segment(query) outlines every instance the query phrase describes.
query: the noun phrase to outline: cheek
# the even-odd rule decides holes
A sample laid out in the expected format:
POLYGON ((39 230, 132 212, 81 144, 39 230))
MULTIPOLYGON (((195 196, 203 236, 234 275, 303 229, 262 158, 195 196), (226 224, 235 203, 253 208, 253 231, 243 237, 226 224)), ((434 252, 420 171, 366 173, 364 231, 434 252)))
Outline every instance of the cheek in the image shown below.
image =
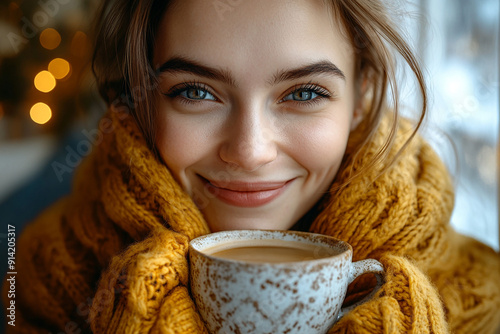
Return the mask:
POLYGON ((194 123, 189 121, 178 115, 164 115, 158 119, 158 129, 156 141, 157 148, 165 163, 181 183, 185 184, 184 176, 186 169, 197 161, 203 156, 203 152, 208 152, 207 141, 207 135, 201 125, 204 122, 194 123))
MULTIPOLYGON (((296 161, 311 173, 316 173, 316 176, 327 176, 324 174, 330 174, 336 172, 344 155, 349 135, 349 120, 340 121, 326 118, 321 118, 313 121, 305 122, 293 132, 293 142, 291 147, 293 147, 293 153, 296 161)), ((332 177, 335 175, 327 175, 332 177)))

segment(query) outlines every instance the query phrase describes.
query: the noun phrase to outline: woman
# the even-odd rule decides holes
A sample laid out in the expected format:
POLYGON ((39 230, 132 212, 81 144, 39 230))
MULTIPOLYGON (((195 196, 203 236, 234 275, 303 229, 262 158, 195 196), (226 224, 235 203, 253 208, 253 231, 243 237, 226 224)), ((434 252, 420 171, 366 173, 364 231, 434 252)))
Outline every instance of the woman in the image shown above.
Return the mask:
MULTIPOLYGON (((453 204, 453 191, 448 173, 433 151, 416 133, 426 111, 425 83, 415 58, 393 24, 382 0, 213 1, 117 1, 106 2, 99 20, 94 67, 101 93, 109 105, 109 111, 100 123, 95 150, 79 169, 72 195, 52 207, 24 232, 19 241, 17 326, 8 330, 28 333, 42 331, 134 333, 203 333, 207 332, 190 296, 186 245, 190 239, 214 231, 234 229, 298 229, 335 236, 353 245, 354 259, 377 258, 385 265, 386 281, 377 297, 347 314, 331 329, 330 333, 426 333, 492 333, 499 324, 500 283, 497 278, 500 267, 500 256, 482 244, 454 233, 448 223, 453 204), (399 118, 394 59, 398 53, 416 75, 424 103, 417 126, 399 118), (395 103, 389 112, 386 96, 390 90, 395 103)), ((352 284, 347 302, 355 301, 374 285, 369 277, 352 284)))

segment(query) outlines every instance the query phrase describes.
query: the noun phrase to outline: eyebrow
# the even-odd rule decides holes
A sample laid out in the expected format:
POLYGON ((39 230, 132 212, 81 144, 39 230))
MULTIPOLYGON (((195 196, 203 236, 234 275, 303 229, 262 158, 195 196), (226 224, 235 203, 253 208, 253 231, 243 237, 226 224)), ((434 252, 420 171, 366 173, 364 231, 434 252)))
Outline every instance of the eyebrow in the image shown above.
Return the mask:
MULTIPOLYGON (((203 65, 193 60, 183 57, 173 57, 161 65, 156 71, 156 75, 158 76, 162 73, 174 73, 179 72, 184 73, 188 73, 223 82, 232 86, 236 86, 236 83, 229 71, 215 68, 203 65)), ((339 78, 345 81, 346 78, 343 72, 334 64, 328 60, 324 60, 289 70, 281 70, 276 73, 269 82, 272 86, 284 81, 293 80, 314 75, 331 75, 339 78)))
POLYGON ((227 84, 232 86, 236 86, 234 79, 232 77, 228 71, 214 68, 203 65, 195 61, 182 57, 173 57, 161 65, 156 71, 157 76, 164 72, 174 73, 178 72, 189 73, 212 79, 223 82, 227 84))
POLYGON ((297 79, 313 75, 331 75, 339 78, 345 81, 346 79, 344 74, 336 65, 329 61, 324 60, 297 68, 289 70, 283 70, 274 75, 270 83, 274 85, 284 81, 297 79))

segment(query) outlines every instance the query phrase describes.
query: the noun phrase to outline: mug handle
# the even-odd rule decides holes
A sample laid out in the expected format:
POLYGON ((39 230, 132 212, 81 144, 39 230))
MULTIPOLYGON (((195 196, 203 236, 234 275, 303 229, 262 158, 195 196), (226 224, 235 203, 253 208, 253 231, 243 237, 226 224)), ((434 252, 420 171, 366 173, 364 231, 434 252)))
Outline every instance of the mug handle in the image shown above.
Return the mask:
POLYGON ((347 307, 341 309, 338 316, 337 320, 338 320, 351 310, 360 305, 371 299, 376 292, 380 289, 384 282, 384 270, 383 266, 379 261, 372 259, 367 259, 358 261, 352 263, 348 284, 350 284, 358 277, 364 274, 372 273, 376 276, 377 283, 371 292, 361 300, 347 307))

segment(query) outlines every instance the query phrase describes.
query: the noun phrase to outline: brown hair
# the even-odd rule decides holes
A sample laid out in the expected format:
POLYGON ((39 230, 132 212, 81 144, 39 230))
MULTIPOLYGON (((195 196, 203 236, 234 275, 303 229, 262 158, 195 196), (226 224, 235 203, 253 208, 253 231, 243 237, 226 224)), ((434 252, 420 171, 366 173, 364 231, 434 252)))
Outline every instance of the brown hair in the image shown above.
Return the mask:
POLYGON ((387 110, 387 94, 390 93, 394 104, 391 109, 393 112, 394 120, 390 131, 385 142, 367 164, 351 174, 351 176, 342 186, 346 184, 386 158, 394 141, 398 124, 399 108, 399 96, 396 74, 396 56, 400 56, 411 70, 415 77, 421 96, 421 106, 419 118, 415 128, 401 148, 391 161, 385 163, 381 173, 391 166, 416 134, 422 123, 426 114, 428 101, 426 83, 420 66, 416 57, 405 39, 397 29, 393 18, 388 12, 388 8, 379 0, 324 0, 332 7, 334 15, 341 20, 343 27, 346 31, 356 54, 357 69, 360 82, 367 86, 365 95, 372 98, 367 104, 367 110, 364 110, 363 120, 356 130, 356 140, 350 139, 344 164, 348 164, 350 160, 355 159, 363 146, 370 142, 376 131, 384 110, 387 110))
POLYGON ((98 89, 100 94, 109 106, 125 107, 133 116, 141 129, 148 144, 155 152, 155 124, 156 112, 155 103, 158 84, 152 62, 156 32, 162 17, 171 2, 167 0, 110 0, 102 3, 95 28, 94 52, 92 62, 92 69, 96 78, 98 89))
MULTIPOLYGON (((163 14, 173 1, 159 0, 110 0, 103 4, 98 19, 93 60, 93 69, 101 95, 109 105, 124 105, 130 109, 152 150, 156 152, 155 145, 155 130, 157 81, 152 61, 157 29, 163 14)), ((387 104, 387 94, 391 93, 393 100, 394 122, 386 141, 369 163, 354 173, 348 181, 360 175, 386 158, 395 137, 399 107, 398 91, 397 87, 395 55, 401 56, 414 74, 418 84, 422 99, 422 106, 416 128, 399 152, 404 149, 416 133, 422 122, 427 110, 427 96, 424 78, 416 58, 408 44, 397 29, 382 0, 324 0, 331 8, 335 16, 340 19, 343 28, 347 33, 355 52, 359 82, 365 83, 371 99, 362 121, 356 130, 358 140, 349 140, 348 149, 344 164, 356 157, 362 147, 372 139, 387 104)), ((397 157, 387 164, 387 169, 397 157)))

